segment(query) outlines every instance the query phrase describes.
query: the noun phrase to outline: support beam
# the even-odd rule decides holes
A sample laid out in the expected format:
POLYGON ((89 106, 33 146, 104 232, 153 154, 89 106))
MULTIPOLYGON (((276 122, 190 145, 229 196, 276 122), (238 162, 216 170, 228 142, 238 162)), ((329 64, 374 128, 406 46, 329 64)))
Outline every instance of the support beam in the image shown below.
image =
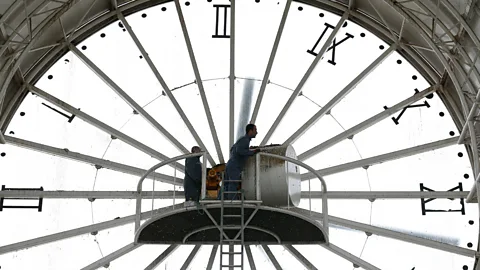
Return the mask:
POLYGON ((277 270, 282 270, 282 268, 279 263, 276 259, 275 257, 267 245, 262 245, 262 247, 270 260, 275 268, 277 270))
POLYGON ((383 120, 388 117, 407 106, 408 106, 420 100, 425 97, 425 96, 434 92, 437 90, 437 86, 432 86, 422 91, 417 93, 412 96, 381 112, 364 121, 349 129, 314 147, 299 155, 298 158, 299 160, 303 161, 323 151, 348 138, 354 135, 383 120))
MULTIPOLYGON (((478 203, 477 192, 477 181, 475 181, 470 191, 467 196, 466 201, 468 203, 478 203)), ((477 178, 478 180, 478 177, 477 178)))
POLYGON ((117 0, 111 0, 111 10, 117 10, 118 6, 118 4, 117 0))
POLYGON ((0 130, 0 144, 6 144, 6 141, 3 134, 3 131, 0 130))
POLYGON ((265 91, 273 65, 276 54, 281 38, 288 15, 292 0, 287 0, 282 17, 276 36, 274 43, 265 72, 263 77, 262 82, 252 115, 250 123, 254 124, 258 115, 265 91))
MULTIPOLYGON (((365 232, 380 236, 402 241, 436 249, 472 258, 480 255, 477 251, 443 243, 436 241, 423 238, 404 233, 399 232, 374 226, 354 221, 333 216, 329 216, 329 223, 343 227, 365 232)), ((320 221, 324 214, 299 208, 292 208, 289 210, 320 221)))
POLYGON ((330 46, 333 40, 344 23, 348 19, 349 11, 346 11, 340 19, 319 52, 314 59, 306 72, 293 92, 285 105, 270 128, 262 141, 260 145, 262 146, 266 144, 273 134, 281 122, 293 103, 312 73, 316 67, 319 61, 323 58, 324 54, 330 46))
MULTIPOLYGON (((347 200, 366 199, 419 199, 423 198, 448 199, 464 199, 468 197, 469 191, 437 191, 433 192, 411 191, 328 191, 326 194, 328 199, 343 199, 347 200)), ((32 198, 55 199, 122 199, 131 200, 138 198, 138 192, 134 191, 67 191, 63 190, 49 191, 17 190, 12 191, 0 191, 0 197, 7 198, 32 198)), ((183 198, 185 192, 181 191, 175 191, 175 196, 173 191, 153 191, 141 191, 141 197, 146 200, 153 199, 164 199, 183 198)), ((307 191, 302 191, 301 198, 306 199, 321 199, 323 194, 319 191, 311 191, 311 194, 307 191)))
MULTIPOLYGON (((2 246, 0 246, 0 255, 15 251, 33 247, 42 245, 62 240, 81 235, 100 231, 125 225, 131 223, 135 222, 135 215, 131 215, 121 218, 112 220, 81 227, 74 229, 52 234, 24 241, 2 246)), ((165 213, 183 206, 183 203, 161 208, 151 211, 141 212, 141 220, 145 219, 150 218, 154 215, 165 213)))
POLYGON ((254 261, 250 246, 251 245, 245 245, 245 250, 250 267, 251 270, 256 270, 255 261, 254 261))
POLYGON ((318 270, 313 264, 296 249, 291 245, 284 245, 284 248, 288 250, 292 256, 296 258, 299 262, 301 262, 304 267, 309 270, 318 270))
MULTIPOLYGON (((32 85, 28 85, 29 90, 35 94, 51 103, 81 119, 91 125, 103 131, 108 134, 113 136, 135 148, 145 153, 162 161, 170 159, 167 156, 153 149, 142 143, 123 133, 119 131, 91 116, 63 101, 32 85)), ((175 167, 184 173, 185 168, 182 164, 178 163, 173 163, 169 166, 175 167)))
POLYGON ((191 62, 195 77, 199 90, 205 112, 206 117, 209 125, 210 130, 220 163, 225 163, 223 155, 215 126, 203 85, 203 83, 195 56, 184 18, 183 14, 179 0, 174 0, 175 4, 184 37, 191 62))
MULTIPOLYGON (((125 28, 141 53, 149 66, 151 70, 162 87, 167 96, 170 100, 187 127, 199 146, 205 151, 209 152, 198 134, 169 88, 153 62, 128 22, 120 11, 117 11, 117 15, 119 19, 123 24, 125 28)), ((165 135, 169 141, 176 145, 178 149, 184 153, 189 153, 189 151, 182 145, 170 134, 163 133, 167 131, 163 129, 161 133, 165 135)), ((208 154, 208 159, 212 166, 216 164, 212 157, 208 154)), ((137 110, 141 114, 143 113, 137 110)), ((144 109, 139 106, 142 110, 144 109)))
MULTIPOLYGON (((139 195, 139 193, 135 191, 67 191, 63 190, 49 191, 23 190, 14 190, 12 191, 0 191, 0 198, 32 198, 55 199, 125 199, 129 200, 136 199, 139 195)), ((164 199, 183 198, 184 194, 184 191, 163 191, 142 191, 140 197, 145 200, 156 199, 164 199)))
MULTIPOLYGON (((65 149, 58 148, 25 140, 13 137, 7 136, 5 138, 8 144, 51 155, 73 160, 92 165, 132 175, 142 177, 147 170, 123 164, 82 154, 65 149)), ((148 179, 153 179, 170 184, 183 185, 183 179, 175 179, 171 176, 155 172, 148 175, 148 179)))
POLYGON ((381 269, 373 265, 354 255, 336 246, 331 243, 327 244, 329 245, 321 245, 322 247, 339 256, 351 262, 354 266, 361 267, 366 270, 379 270, 381 269))
POLYGON ((230 13, 230 64, 229 87, 229 144, 230 148, 234 143, 234 136, 235 132, 234 128, 235 100, 235 4, 235 0, 230 0, 230 6, 231 4, 230 13))
POLYGON ((108 264, 118 258, 134 250, 142 245, 143 244, 139 244, 131 243, 116 251, 112 253, 81 269, 82 270, 95 270, 108 264))
POLYGON ((146 267, 145 270, 153 270, 157 268, 165 259, 179 247, 179 245, 171 245, 163 252, 146 267))
MULTIPOLYGON (((466 199, 469 193, 470 192, 466 191, 458 192, 460 191, 437 191, 433 192, 413 191, 328 191, 326 194, 328 199, 343 199, 347 200, 368 199, 419 199, 423 198, 426 199, 430 198, 435 199, 466 199)), ((308 191, 301 191, 301 199, 322 199, 322 193, 319 191, 312 191, 310 195, 308 191)))
MULTIPOLYGON (((395 160, 439 149, 457 144, 458 137, 453 137, 446 139, 437 141, 400 150, 368 158, 363 159, 334 166, 322 169, 316 171, 319 175, 325 176, 347 171, 359 168, 364 168, 379 164, 386 162, 395 160)), ((302 181, 316 178, 312 173, 305 173, 301 175, 302 181)))
MULTIPOLYGON (((137 112, 153 127, 177 148, 180 152, 185 153, 189 153, 189 151, 171 134, 161 125, 141 106, 135 101, 121 88, 99 68, 84 54, 77 48, 73 44, 69 43, 68 46, 72 53, 73 53, 89 68, 101 79, 120 97, 133 109, 137 112)), ((130 28, 125 25, 126 19, 125 22, 122 21, 127 29, 130 28)))
POLYGON ((213 266, 213 264, 215 260, 216 255, 219 247, 218 245, 214 245, 212 248, 211 252, 207 266, 206 270, 211 270, 213 266))
POLYGON ((389 56, 396 50, 398 44, 393 44, 358 75, 346 86, 339 92, 323 107, 293 134, 283 143, 285 145, 292 144, 314 125, 318 121, 326 114, 330 111, 360 83, 373 71, 389 56))
POLYGON ((187 270, 191 263, 194 259, 201 247, 201 245, 195 245, 195 246, 182 266, 180 270, 187 270))

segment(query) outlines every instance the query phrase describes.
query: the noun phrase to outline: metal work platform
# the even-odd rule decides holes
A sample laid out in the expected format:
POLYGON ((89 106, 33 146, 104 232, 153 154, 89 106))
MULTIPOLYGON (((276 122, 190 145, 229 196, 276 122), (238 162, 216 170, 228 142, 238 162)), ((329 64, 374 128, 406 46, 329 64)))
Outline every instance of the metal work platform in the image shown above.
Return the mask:
MULTIPOLYGON (((135 236, 135 242, 143 244, 216 244, 220 243, 219 231, 221 204, 217 200, 217 204, 209 203, 202 206, 177 209, 155 216, 144 223, 137 232, 135 236)), ((284 245, 311 244, 323 244, 328 242, 328 237, 321 225, 314 220, 285 209, 262 206, 245 201, 244 208, 245 221, 244 244, 252 245, 265 244, 271 245, 280 244, 284 245)), ((233 239, 240 229, 235 220, 229 221, 228 215, 238 215, 241 207, 233 201, 233 203, 224 202, 224 230, 228 237, 233 239)))

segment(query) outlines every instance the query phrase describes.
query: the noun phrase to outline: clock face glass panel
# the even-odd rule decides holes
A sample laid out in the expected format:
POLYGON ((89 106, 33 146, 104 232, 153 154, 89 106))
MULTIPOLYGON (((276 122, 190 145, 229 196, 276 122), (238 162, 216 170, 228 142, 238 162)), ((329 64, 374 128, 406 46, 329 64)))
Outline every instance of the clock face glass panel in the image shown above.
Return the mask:
MULTIPOLYGON (((449 111, 435 92, 388 114, 384 112, 431 86, 407 60, 375 35, 351 21, 341 21, 341 16, 295 1, 291 3, 278 44, 274 46, 287 3, 283 1, 236 1, 235 32, 232 42, 230 1, 217 0, 179 1, 186 29, 182 28, 175 3, 169 2, 136 12, 126 17, 136 39, 121 21, 113 22, 76 45, 79 53, 67 52, 34 85, 44 92, 28 94, 16 112, 5 133, 11 143, 0 146, 1 184, 8 188, 42 188, 46 191, 135 191, 139 177, 133 170, 147 169, 159 162, 158 154, 171 158, 198 144, 196 137, 200 138, 211 157, 208 166, 228 161, 229 156, 230 96, 230 70, 234 67, 233 94, 233 140, 238 139, 253 115, 260 91, 265 91, 255 119, 259 133, 250 145, 291 143, 301 161, 321 172, 327 183, 328 191, 341 192, 342 198, 328 199, 329 215, 341 218, 473 250, 477 247, 477 207, 461 199, 379 198, 372 200, 354 198, 360 192, 469 191, 474 179, 465 146, 456 144, 458 132, 449 111), (315 117, 326 105, 329 109, 300 136, 294 136, 305 123, 315 117), (109 168, 99 166, 95 160, 106 160, 119 165, 109 168), (65 103, 81 111, 82 115, 75 115, 62 108, 65 103), (210 126, 204 103, 208 106, 214 126, 210 126), (159 132, 158 124, 169 132, 167 136, 159 132), (134 101, 143 111, 137 111, 128 99, 134 101), (232 43, 235 53, 233 63, 230 54, 232 43), (105 127, 116 132, 120 137, 105 131, 105 127), (347 94, 338 99, 339 93, 348 90, 347 94), (149 121, 149 117, 157 122, 157 127, 149 121), (191 52, 185 38, 187 32, 191 52), (273 59, 272 48, 277 49, 273 59)), ((6 245, 129 216, 135 213, 135 199, 76 198, 67 194, 65 198, 44 198, 41 213, 34 209, 4 208, 0 215, 0 246, 6 245)), ((381 269, 471 269, 473 258, 332 224, 329 236, 331 243, 381 269)), ((80 269, 131 243, 134 238, 134 224, 129 222, 115 227, 0 255, 1 269, 80 269)), ((110 269, 143 269, 165 250, 169 245, 144 245, 104 266, 110 269)), ((354 269, 352 263, 319 246, 295 245, 296 249, 319 269, 354 269)), ((143 191, 184 191, 179 182, 184 176, 180 165, 166 166, 156 170, 157 176, 168 175, 175 185, 156 178, 144 180, 143 191)), ((180 269, 194 246, 186 245, 177 248, 157 269, 180 269)), ((282 246, 269 246, 283 269, 303 269, 303 265, 282 246)), ((143 198, 142 212, 183 202, 182 195, 173 199, 143 198)), ((258 246, 250 246, 257 269, 275 269, 264 250, 258 246)), ((188 269, 206 269, 212 245, 203 245, 188 269)), ((299 207, 322 212, 321 200, 304 198, 299 207)), ((302 191, 321 191, 319 179, 302 181, 302 191)), ((15 200, 4 198, 4 205, 38 205, 38 200, 15 200)), ((212 269, 218 269, 218 256, 212 269)), ((303 179, 308 171, 302 168, 303 179)))

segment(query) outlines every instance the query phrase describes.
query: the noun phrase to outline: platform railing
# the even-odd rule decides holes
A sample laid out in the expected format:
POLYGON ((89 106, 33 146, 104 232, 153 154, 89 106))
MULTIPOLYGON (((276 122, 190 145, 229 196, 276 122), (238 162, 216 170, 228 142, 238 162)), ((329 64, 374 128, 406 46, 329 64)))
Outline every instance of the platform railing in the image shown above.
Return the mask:
POLYGON ((143 174, 139 181, 137 185, 136 211, 135 222, 135 232, 137 232, 140 227, 141 213, 142 195, 141 197, 142 192, 142 188, 144 180, 148 177, 149 174, 162 167, 171 163, 184 159, 192 157, 203 156, 202 169, 202 195, 206 189, 206 162, 207 152, 198 152, 200 153, 195 153, 182 155, 163 161, 153 166, 143 174))
MULTIPOLYGON (((322 186, 321 195, 322 193, 322 205, 323 223, 322 225, 326 233, 328 234, 329 230, 328 212, 327 187, 326 183, 322 176, 314 169, 306 164, 298 160, 288 157, 278 155, 264 152, 258 152, 256 159, 256 169, 257 195, 257 199, 259 199, 258 196, 260 196, 259 177, 260 179, 260 156, 268 156, 273 158, 277 158, 285 161, 293 163, 299 166, 304 168, 315 175, 320 181, 322 186)), ((311 195, 309 198, 310 210, 311 213, 311 195)), ((309 195, 311 192, 309 183, 309 195)), ((289 204, 289 198, 287 198, 287 199, 289 204)))
MULTIPOLYGON (((327 186, 325 181, 322 176, 317 173, 313 168, 302 162, 292 158, 269 153, 264 152, 260 152, 256 155, 255 166, 256 200, 261 201, 260 172, 261 156, 266 156, 279 159, 296 164, 297 165, 304 168, 316 176, 320 180, 322 187, 321 194, 322 192, 322 200, 323 226, 326 233, 328 234, 329 223, 328 218, 327 186)), ((137 232, 140 227, 142 196, 142 191, 143 181, 147 178, 149 174, 162 167, 176 161, 192 157, 203 156, 202 168, 202 172, 201 199, 205 199, 206 195, 206 162, 207 152, 201 152, 197 153, 181 155, 161 162, 153 166, 143 174, 138 183, 137 188, 136 208, 135 225, 135 232, 137 232)), ((311 195, 309 198, 310 212, 311 210, 311 195)), ((310 186, 309 184, 309 193, 311 193, 310 186)), ((289 203, 289 198, 287 198, 287 199, 289 203)))

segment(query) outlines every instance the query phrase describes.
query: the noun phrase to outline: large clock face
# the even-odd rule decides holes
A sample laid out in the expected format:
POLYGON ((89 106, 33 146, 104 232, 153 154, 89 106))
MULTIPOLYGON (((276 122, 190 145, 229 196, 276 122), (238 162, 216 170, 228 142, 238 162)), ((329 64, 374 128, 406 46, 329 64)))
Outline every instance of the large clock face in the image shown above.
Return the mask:
MULTIPOLYGON (((132 215, 135 211, 135 200, 122 198, 74 198, 87 191, 135 191, 139 177, 137 168, 147 169, 166 157, 176 157, 200 142, 210 155, 210 165, 228 161, 230 141, 238 138, 254 114, 259 134, 251 145, 292 143, 299 159, 323 174, 332 195, 329 201, 329 215, 398 232, 401 240, 337 225, 330 227, 330 242, 380 269, 471 269, 475 258, 458 253, 467 249, 476 250, 478 236, 478 208, 463 201, 473 179, 469 160, 464 146, 456 144, 458 132, 448 111, 436 93, 429 92, 432 86, 395 49, 355 23, 323 10, 297 2, 247 0, 235 1, 235 32, 231 33, 230 1, 214 0, 179 1, 184 24, 180 21, 175 2, 169 2, 126 16, 127 24, 117 21, 94 33, 57 61, 40 79, 18 109, 6 132, 8 144, 0 146, 1 185, 12 188, 76 191, 57 199, 44 198, 41 213, 34 209, 4 208, 0 215, 0 245, 4 247, 15 243, 132 215), (412 243, 409 235, 448 244, 454 248, 452 253, 412 243), (455 199, 420 199, 419 191, 458 191, 455 199), (396 197, 380 196, 385 191, 399 191, 396 197), (99 165, 99 159, 114 162, 115 166, 99 165), (232 100, 230 94, 232 62, 234 74, 232 100), (372 192, 369 198, 359 198, 361 192, 372 192), (230 53, 233 45, 235 55, 233 62, 230 53), (264 93, 259 103, 259 93, 264 93)), ((131 243, 134 238, 133 222, 123 225, 0 255, 0 269, 79 269, 131 243)), ((111 269, 143 269, 169 246, 144 245, 105 266, 111 269)), ((298 245, 297 250, 319 269, 353 269, 352 263, 320 246, 298 245)), ((156 171, 159 178, 146 180, 143 189, 149 191, 183 190, 179 183, 183 178, 182 161, 177 165, 164 167, 156 171), (166 184, 160 174, 171 176, 166 184)), ((180 269, 194 247, 181 246, 159 265, 157 269, 180 269)), ((271 250, 284 269, 302 269, 303 265, 282 246, 270 246, 271 250)), ((182 202, 182 195, 173 199, 144 199, 142 212, 182 202)), ((256 246, 251 246, 257 269, 275 269, 264 250, 256 246)), ((212 247, 205 244, 190 265, 190 269, 205 269, 212 247)), ((302 191, 320 191, 320 182, 302 170, 302 191)), ((12 200, 5 197, 3 205, 38 205, 38 200, 12 200)), ((322 212, 321 200, 312 199, 311 211, 322 212)), ((310 209, 308 196, 301 200, 301 208, 310 209)))

